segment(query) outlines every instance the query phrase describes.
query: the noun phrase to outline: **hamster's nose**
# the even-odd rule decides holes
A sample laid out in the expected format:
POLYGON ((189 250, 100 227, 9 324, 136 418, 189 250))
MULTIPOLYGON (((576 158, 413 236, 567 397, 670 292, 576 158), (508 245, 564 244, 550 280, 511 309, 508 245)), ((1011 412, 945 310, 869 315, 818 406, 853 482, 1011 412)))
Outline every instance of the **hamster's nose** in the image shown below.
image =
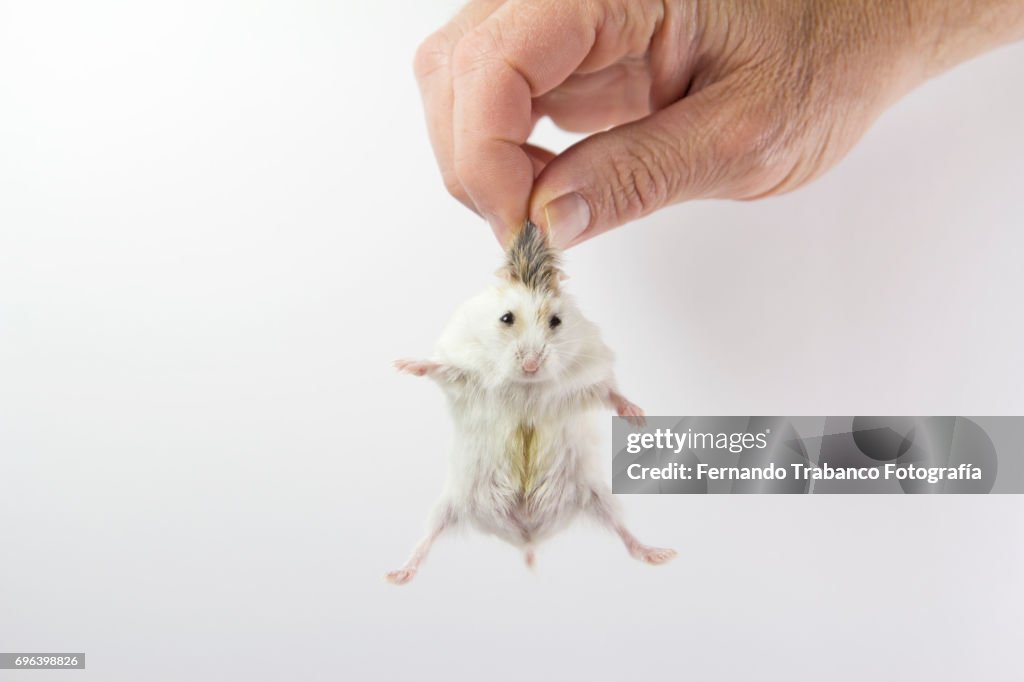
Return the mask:
POLYGON ((539 354, 535 353, 527 353, 522 360, 522 368, 525 374, 535 374, 540 367, 541 361, 539 354))

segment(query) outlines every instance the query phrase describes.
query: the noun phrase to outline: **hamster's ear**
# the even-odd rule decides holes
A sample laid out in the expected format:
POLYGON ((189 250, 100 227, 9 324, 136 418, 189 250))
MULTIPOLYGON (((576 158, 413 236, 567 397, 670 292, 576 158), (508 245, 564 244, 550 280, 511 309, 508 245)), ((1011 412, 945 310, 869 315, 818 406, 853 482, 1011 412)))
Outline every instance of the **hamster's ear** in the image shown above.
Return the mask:
POLYGON ((495 276, 502 280, 503 282, 512 283, 517 279, 511 268, 507 265, 503 265, 494 272, 495 276))

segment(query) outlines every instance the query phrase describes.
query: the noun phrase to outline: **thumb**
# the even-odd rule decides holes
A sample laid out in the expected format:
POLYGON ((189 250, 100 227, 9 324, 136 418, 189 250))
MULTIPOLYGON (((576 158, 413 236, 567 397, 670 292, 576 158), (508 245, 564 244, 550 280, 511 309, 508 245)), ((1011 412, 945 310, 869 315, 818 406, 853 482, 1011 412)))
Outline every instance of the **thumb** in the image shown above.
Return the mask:
POLYGON ((720 88, 711 86, 645 118, 587 137, 550 161, 536 180, 530 203, 531 220, 549 230, 554 244, 566 248, 676 202, 703 197, 736 197, 757 194, 745 188, 744 171, 765 136, 761 135, 753 117, 718 95, 720 88))

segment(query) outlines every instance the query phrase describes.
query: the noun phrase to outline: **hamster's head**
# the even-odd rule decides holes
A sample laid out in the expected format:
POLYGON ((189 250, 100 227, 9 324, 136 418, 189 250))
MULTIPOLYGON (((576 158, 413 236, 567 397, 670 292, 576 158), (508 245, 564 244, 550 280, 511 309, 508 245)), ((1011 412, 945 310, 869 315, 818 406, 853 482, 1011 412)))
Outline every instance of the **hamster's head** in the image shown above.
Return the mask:
POLYGON ((534 290, 517 281, 512 281, 494 286, 477 299, 474 309, 475 325, 495 380, 500 383, 534 383, 558 380, 573 370, 579 361, 588 335, 592 333, 592 324, 582 316, 571 297, 557 292, 534 290))
POLYGON ((476 364, 484 368, 496 383, 537 383, 558 381, 588 362, 587 350, 592 345, 587 341, 598 332, 593 324, 583 316, 572 298, 561 291, 560 283, 564 277, 559 268, 557 253, 549 247, 543 233, 528 221, 509 247, 506 264, 498 271, 499 282, 471 301, 463 310, 465 328, 462 338, 472 338, 476 364))

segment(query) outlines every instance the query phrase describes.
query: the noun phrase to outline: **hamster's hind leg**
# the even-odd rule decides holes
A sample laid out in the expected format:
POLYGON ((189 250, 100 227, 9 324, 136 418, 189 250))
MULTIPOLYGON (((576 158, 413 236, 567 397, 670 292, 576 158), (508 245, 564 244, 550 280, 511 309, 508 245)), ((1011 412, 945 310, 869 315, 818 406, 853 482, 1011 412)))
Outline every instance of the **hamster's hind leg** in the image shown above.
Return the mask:
POLYGON ((632 425, 638 428, 642 428, 646 426, 645 413, 641 408, 627 399, 622 395, 613 390, 609 390, 607 396, 606 400, 615 411, 618 416, 624 418, 632 425))
POLYGON ((641 543, 623 524, 615 501, 610 492, 606 489, 593 488, 588 502, 583 509, 604 525, 614 531, 622 540, 631 556, 652 565, 663 564, 675 557, 678 553, 672 549, 653 547, 641 543))
POLYGON ((388 572, 385 577, 391 583, 397 585, 403 585, 411 581, 429 552, 435 540, 446 530, 453 526, 457 521, 457 516, 450 505, 443 503, 432 517, 427 534, 414 549, 410 557, 404 565, 399 569, 388 572))

